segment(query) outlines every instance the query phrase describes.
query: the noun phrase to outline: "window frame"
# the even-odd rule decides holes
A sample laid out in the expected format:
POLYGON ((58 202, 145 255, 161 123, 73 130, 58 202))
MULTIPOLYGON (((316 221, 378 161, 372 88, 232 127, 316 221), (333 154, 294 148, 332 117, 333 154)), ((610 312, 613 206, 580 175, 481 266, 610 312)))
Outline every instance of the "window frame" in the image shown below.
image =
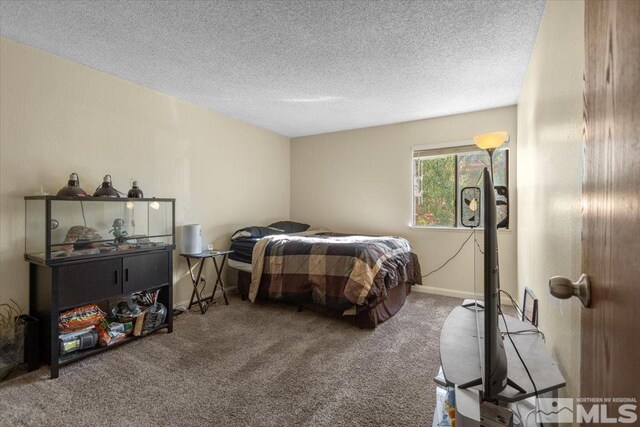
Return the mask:
MULTIPOLYGON (((459 219, 459 195, 458 186, 459 182, 458 173, 458 160, 455 161, 454 181, 455 195, 455 210, 454 225, 418 225, 416 222, 416 199, 415 192, 416 160, 415 153, 418 151, 433 151, 434 154, 419 157, 456 156, 467 152, 471 153, 477 151, 484 151, 476 146, 473 141, 460 141, 458 142, 418 145, 411 147, 411 177, 411 214, 409 225, 410 228, 421 230, 458 231, 468 231, 468 227, 461 226, 459 219), (445 151, 451 150, 454 152, 448 153, 436 153, 439 151, 445 151), (468 148, 470 150, 459 151, 457 150, 468 148)), ((509 216, 511 219, 512 194, 510 185, 511 181, 511 148, 508 141, 497 150, 506 150, 506 185, 508 193, 508 201, 509 216)), ((509 227, 497 230, 500 232, 510 232, 512 221, 509 221, 509 227)), ((475 230, 484 230, 483 226, 481 225, 475 230)))

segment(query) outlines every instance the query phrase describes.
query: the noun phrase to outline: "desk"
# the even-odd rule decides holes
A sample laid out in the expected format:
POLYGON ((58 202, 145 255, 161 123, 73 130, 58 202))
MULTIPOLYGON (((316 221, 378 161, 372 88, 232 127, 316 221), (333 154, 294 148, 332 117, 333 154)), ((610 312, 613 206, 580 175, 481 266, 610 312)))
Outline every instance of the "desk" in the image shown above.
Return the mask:
MULTIPOLYGON (((478 311, 478 325, 476 325, 476 312, 474 308, 455 307, 444 322, 440 337, 440 356, 444 376, 448 385, 464 384, 482 377, 481 363, 484 359, 484 343, 478 343, 478 329, 482 338, 484 328, 484 315, 482 311, 478 311)), ((539 395, 565 386, 565 381, 559 370, 556 362, 549 353, 539 334, 531 334, 510 335, 529 370, 538 390, 539 395)), ((526 390, 524 394, 509 386, 498 394, 498 400, 505 402, 516 402, 535 395, 533 386, 509 339, 505 335, 504 342, 508 367, 508 377, 526 390)), ((536 330, 530 323, 505 315, 509 332, 536 330)), ((502 316, 498 319, 501 332, 505 332, 502 316)), ((471 388, 482 391, 484 386, 480 385, 471 388)))
POLYGON ((179 254, 186 259, 186 260, 194 289, 190 301, 188 308, 189 309, 197 302, 201 312, 204 315, 208 308, 208 304, 213 301, 218 285, 220 285, 226 306, 229 305, 222 277, 222 271, 228 255, 234 251, 230 250, 213 250, 211 251, 206 251, 196 254, 179 254), (203 299, 201 293, 198 289, 198 285, 200 281, 203 268, 207 258, 211 258, 213 262, 217 276, 212 294, 209 298, 203 299), (194 277, 191 264, 191 259, 199 260, 200 264, 197 275, 194 277), (219 266, 216 260, 219 257, 223 257, 219 266), (193 301, 196 297, 196 302, 193 301))

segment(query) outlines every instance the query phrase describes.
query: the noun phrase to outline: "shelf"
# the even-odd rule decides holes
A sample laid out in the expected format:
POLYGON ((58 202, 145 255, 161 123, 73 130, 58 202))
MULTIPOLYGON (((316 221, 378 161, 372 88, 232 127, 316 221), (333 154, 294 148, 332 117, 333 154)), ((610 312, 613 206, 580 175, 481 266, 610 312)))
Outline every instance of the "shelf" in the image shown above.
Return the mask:
POLYGON ((128 294, 118 294, 108 297, 107 297, 102 300, 98 300, 92 299, 82 303, 69 305, 65 306, 61 305, 59 307, 59 314, 63 312, 77 308, 87 304, 98 304, 104 302, 108 302, 109 300, 116 299, 125 295, 130 295, 134 293, 141 292, 150 292, 161 289, 166 288, 172 285, 167 282, 162 284, 158 285, 151 286, 147 288, 142 288, 128 294))
POLYGON ((164 323, 143 336, 129 336, 114 344, 109 346, 96 347, 91 349, 83 350, 59 357, 59 365, 63 366, 105 351, 107 351, 138 339, 144 338, 158 331, 169 327, 169 323, 164 323))

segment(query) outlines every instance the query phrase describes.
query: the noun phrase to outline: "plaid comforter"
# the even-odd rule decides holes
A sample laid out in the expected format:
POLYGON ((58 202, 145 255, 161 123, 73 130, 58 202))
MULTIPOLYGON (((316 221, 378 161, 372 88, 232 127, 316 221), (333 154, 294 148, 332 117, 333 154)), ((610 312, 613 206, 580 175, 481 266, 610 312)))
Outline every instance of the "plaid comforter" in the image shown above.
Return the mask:
POLYGON ((270 299, 300 304, 313 302, 329 308, 344 311, 356 305, 362 307, 372 307, 385 300, 388 289, 407 283, 421 284, 420 265, 407 240, 397 237, 382 237, 352 236, 324 233, 315 235, 276 235, 263 238, 256 243, 252 257, 253 269, 249 297, 253 303, 259 294, 270 299))

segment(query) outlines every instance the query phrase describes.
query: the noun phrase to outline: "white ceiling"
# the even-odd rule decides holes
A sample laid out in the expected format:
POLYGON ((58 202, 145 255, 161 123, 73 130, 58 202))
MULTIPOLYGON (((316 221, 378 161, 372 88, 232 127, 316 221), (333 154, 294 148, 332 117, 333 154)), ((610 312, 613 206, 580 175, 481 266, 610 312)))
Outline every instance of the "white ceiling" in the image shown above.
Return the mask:
POLYGON ((544 0, 354 1, 114 1, 0 1, 0 29, 3 36, 280 133, 292 137, 427 118, 516 104, 545 6, 544 0))

